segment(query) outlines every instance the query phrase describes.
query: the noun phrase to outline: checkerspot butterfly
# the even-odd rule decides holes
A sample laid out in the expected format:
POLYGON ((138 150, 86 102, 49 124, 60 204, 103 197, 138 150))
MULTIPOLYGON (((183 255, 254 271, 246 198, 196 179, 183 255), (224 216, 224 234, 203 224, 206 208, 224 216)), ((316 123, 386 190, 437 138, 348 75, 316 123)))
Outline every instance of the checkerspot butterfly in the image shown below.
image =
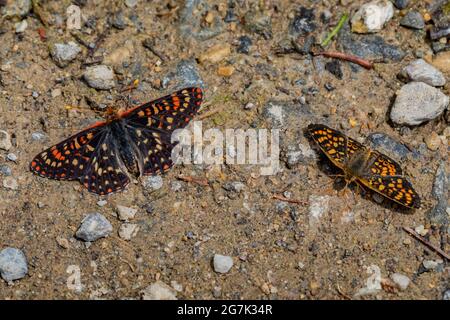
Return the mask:
POLYGON ((420 207, 420 197, 413 188, 411 183, 403 176, 402 169, 399 164, 387 156, 375 150, 370 149, 362 144, 338 131, 321 124, 312 124, 308 126, 308 132, 323 152, 334 165, 343 171, 347 182, 356 181, 376 192, 408 208, 416 208, 420 207))
POLYGON ((197 112, 202 101, 203 94, 201 88, 187 88, 177 92, 117 114, 105 121, 99 122, 38 154, 30 163, 30 170, 34 173, 47 178, 59 180, 79 180, 91 192, 102 195, 122 190, 130 181, 130 174, 137 176, 154 175, 167 171, 173 164, 171 157, 171 152, 176 143, 171 143, 171 134, 175 129, 184 128, 197 112))

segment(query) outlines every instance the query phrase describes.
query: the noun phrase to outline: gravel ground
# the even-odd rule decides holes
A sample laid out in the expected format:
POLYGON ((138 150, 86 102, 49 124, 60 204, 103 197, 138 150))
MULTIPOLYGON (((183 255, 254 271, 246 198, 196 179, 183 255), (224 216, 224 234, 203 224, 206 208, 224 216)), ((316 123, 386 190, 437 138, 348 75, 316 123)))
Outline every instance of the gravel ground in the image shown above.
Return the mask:
POLYGON ((0 299, 11 299, 448 299, 450 295, 449 269, 447 260, 401 230, 408 226, 445 252, 449 252, 448 166, 450 47, 448 29, 448 1, 396 1, 382 4, 382 26, 372 33, 356 13, 366 1, 222 1, 216 0, 162 1, 8 1, 0 1, 0 273, 0 299), (161 177, 147 177, 130 184, 125 191, 101 198, 88 192, 77 182, 62 182, 41 178, 29 172, 29 163, 35 154, 100 119, 105 106, 124 104, 119 98, 138 79, 138 87, 131 92, 132 102, 151 100, 187 86, 202 86, 205 96, 201 114, 212 111, 203 121, 203 128, 267 128, 280 130, 280 173, 262 177, 259 165, 177 165, 161 177), (339 182, 334 183, 333 168, 315 151, 303 132, 309 123, 324 123, 383 152, 400 163, 422 199, 422 207, 411 212, 372 193, 350 188, 343 197, 339 182), (351 17, 325 49, 353 54, 376 63, 368 70, 356 64, 310 53, 331 31, 345 12, 351 17), (176 179, 181 175, 207 180, 209 185, 176 179), (289 198, 292 202, 273 199, 273 195, 289 198), (80 26, 76 26, 78 9, 81 13, 80 26))

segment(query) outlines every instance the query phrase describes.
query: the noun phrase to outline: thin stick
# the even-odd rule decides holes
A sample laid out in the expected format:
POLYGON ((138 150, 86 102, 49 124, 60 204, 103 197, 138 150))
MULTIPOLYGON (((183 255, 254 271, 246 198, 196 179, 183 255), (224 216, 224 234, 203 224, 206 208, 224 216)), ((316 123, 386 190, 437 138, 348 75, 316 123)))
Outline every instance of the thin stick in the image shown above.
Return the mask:
POLYGON ((343 53, 339 52, 329 51, 323 51, 315 54, 316 55, 321 55, 327 57, 334 58, 351 62, 355 63, 367 69, 372 69, 373 67, 373 63, 367 60, 360 58, 356 56, 343 53))
POLYGON ((156 56, 163 62, 165 62, 167 59, 164 55, 157 51, 154 47, 151 39, 147 39, 143 41, 143 46, 146 48, 156 56))
POLYGON ((199 120, 203 120, 219 112, 221 108, 215 108, 217 109, 210 110, 199 115, 198 118, 199 120))
POLYGON ((450 261, 450 256, 445 252, 438 247, 434 245, 418 234, 415 231, 408 227, 403 227, 403 230, 419 241, 443 257, 450 261))
POLYGON ((198 184, 204 186, 209 186, 208 180, 207 179, 197 178, 189 176, 178 176, 177 178, 180 180, 187 182, 197 183, 198 184))
POLYGON ((347 295, 347 294, 342 291, 338 283, 337 288, 337 292, 346 299, 349 300, 351 300, 351 297, 347 295))
POLYGON ((275 199, 286 202, 297 204, 307 204, 307 202, 305 201, 298 200, 286 198, 286 197, 280 195, 276 195, 276 194, 271 197, 274 199, 275 199))
POLYGON ((322 48, 323 47, 327 46, 334 36, 338 35, 337 34, 344 25, 348 18, 348 14, 346 13, 344 13, 341 17, 337 25, 329 34, 326 38, 321 44, 322 48))

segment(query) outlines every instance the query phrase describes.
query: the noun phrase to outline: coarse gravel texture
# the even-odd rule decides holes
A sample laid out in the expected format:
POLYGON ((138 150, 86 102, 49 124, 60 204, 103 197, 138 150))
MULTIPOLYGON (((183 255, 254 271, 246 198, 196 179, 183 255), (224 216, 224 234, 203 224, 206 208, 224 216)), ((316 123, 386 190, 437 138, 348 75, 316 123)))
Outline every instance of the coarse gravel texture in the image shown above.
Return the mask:
MULTIPOLYGON (((31 7, 3 11, 13 17, 0 20, 0 250, 19 247, 28 264, 28 275, 10 285, 0 279, 0 299, 140 299, 144 298, 211 299, 435 299, 448 298, 450 269, 445 261, 433 269, 424 270, 423 261, 443 259, 407 234, 401 228, 423 226, 426 239, 449 253, 448 210, 437 210, 432 223, 427 215, 438 203, 432 191, 438 166, 443 163, 448 177, 449 110, 419 125, 405 126, 393 124, 389 117, 396 95, 405 83, 397 77, 403 68, 419 58, 432 63, 433 51, 426 31, 433 23, 429 20, 421 31, 400 26, 400 21, 409 10, 426 13, 428 1, 409 1, 405 12, 395 8, 393 17, 378 33, 365 35, 351 33, 348 23, 326 50, 344 51, 377 60, 372 71, 350 63, 305 53, 310 45, 325 38, 344 12, 355 12, 365 1, 310 1, 224 1, 214 0, 176 1, 60 1, 41 1, 42 13, 32 13, 31 7), (211 128, 225 129, 276 128, 280 130, 280 170, 276 175, 262 176, 258 165, 177 165, 160 178, 140 178, 128 185, 125 191, 102 198, 88 192, 76 181, 58 181, 41 178, 29 172, 29 163, 35 154, 101 119, 107 106, 124 106, 123 95, 133 102, 148 102, 185 85, 201 85, 205 95, 201 113, 217 109, 203 120, 203 130, 211 128), (421 208, 410 212, 352 186, 344 192, 340 183, 334 183, 336 171, 317 151, 303 133, 308 124, 320 122, 329 125, 362 142, 371 135, 378 144, 377 148, 399 162, 423 200, 421 208), (113 231, 106 237, 87 243, 75 237, 84 217, 91 212, 99 212, 111 223, 113 231), (75 42, 82 51, 58 66, 51 54, 52 44, 75 42), (66 8, 78 2, 84 17, 80 30, 66 30, 66 8), (124 240, 118 235, 123 223, 117 216, 118 205, 137 211, 124 220, 137 229, 124 240), (214 271, 214 254, 230 256, 234 264, 225 275, 214 271), (178 180, 179 175, 208 180, 209 185, 178 180), (15 24, 26 18, 28 26, 21 34, 15 34, 15 24), (79 269, 81 287, 67 285, 79 269), (293 49, 290 37, 307 39, 293 49), (287 202, 272 198, 275 194, 298 202, 287 202), (131 93, 127 90, 138 78, 140 83, 131 93), (100 64, 103 77, 92 74, 100 64), (17 155, 15 162, 7 159, 9 153, 17 155), (402 284, 401 291, 391 277, 402 284)), ((447 84, 436 89, 449 97, 449 72, 441 69, 447 84)), ((440 194, 439 203, 445 208, 445 195, 440 194)))

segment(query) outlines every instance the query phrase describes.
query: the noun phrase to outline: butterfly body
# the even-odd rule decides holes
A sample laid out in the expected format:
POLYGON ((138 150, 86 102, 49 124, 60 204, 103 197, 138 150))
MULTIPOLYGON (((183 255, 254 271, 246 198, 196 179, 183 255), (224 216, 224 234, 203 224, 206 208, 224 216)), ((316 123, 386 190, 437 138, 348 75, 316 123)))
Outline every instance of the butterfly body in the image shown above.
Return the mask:
POLYGON ((172 94, 144 104, 121 113, 109 114, 107 121, 99 122, 38 154, 30 163, 30 170, 43 177, 59 180, 79 180, 91 192, 103 195, 124 189, 130 181, 130 176, 154 175, 167 171, 172 165, 171 152, 175 144, 171 142, 171 133, 176 129, 186 126, 199 109, 203 95, 200 88, 186 88, 172 94))
POLYGON ((396 162, 387 156, 375 150, 373 150, 350 138, 338 131, 321 124, 313 124, 308 126, 308 131, 313 139, 328 158, 334 165, 343 171, 347 182, 356 181, 374 191, 408 208, 418 208, 420 205, 420 198, 413 188, 410 182, 403 176, 402 169, 396 162))

